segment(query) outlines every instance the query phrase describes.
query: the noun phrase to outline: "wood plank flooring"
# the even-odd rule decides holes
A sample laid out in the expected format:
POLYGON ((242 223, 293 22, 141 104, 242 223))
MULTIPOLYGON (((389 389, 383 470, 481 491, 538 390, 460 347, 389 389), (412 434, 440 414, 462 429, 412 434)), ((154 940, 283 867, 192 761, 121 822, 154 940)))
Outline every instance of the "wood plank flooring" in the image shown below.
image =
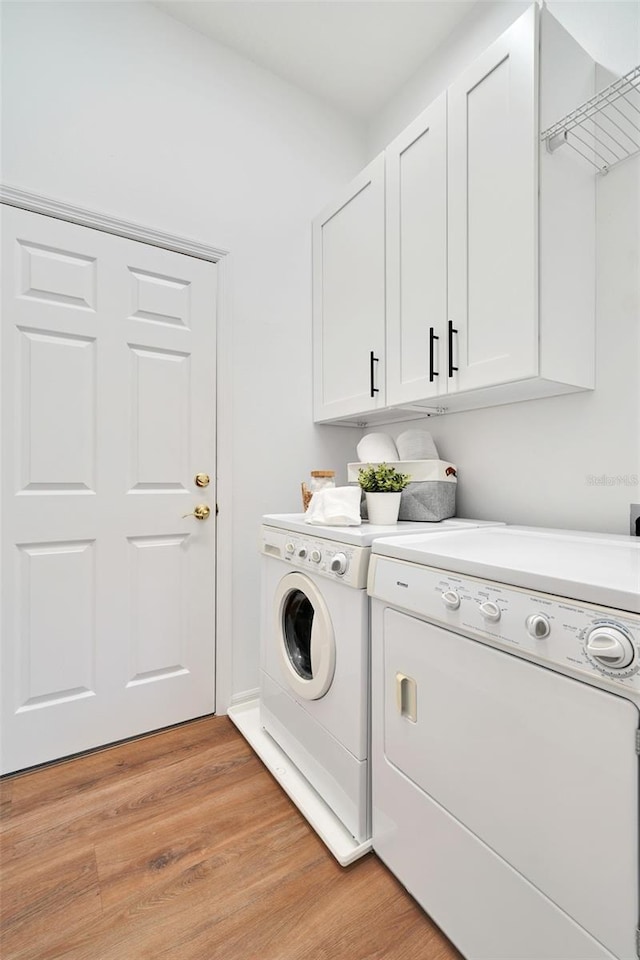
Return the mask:
POLYGON ((369 855, 345 870, 339 866, 226 717, 212 717, 3 781, 0 785, 1 836, 0 841, 1 920, 0 955, 3 960, 308 960, 459 960, 460 956, 375 856, 369 855))

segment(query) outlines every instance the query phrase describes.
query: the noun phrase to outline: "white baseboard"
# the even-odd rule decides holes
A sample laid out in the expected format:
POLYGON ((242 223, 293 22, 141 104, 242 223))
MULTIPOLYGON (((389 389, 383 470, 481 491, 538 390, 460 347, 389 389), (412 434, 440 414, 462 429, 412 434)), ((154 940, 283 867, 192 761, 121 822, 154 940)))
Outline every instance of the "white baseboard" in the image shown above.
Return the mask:
POLYGON ((229 706, 230 708, 244 704, 250 701, 257 701, 259 697, 259 688, 253 688, 232 695, 230 699, 229 706))

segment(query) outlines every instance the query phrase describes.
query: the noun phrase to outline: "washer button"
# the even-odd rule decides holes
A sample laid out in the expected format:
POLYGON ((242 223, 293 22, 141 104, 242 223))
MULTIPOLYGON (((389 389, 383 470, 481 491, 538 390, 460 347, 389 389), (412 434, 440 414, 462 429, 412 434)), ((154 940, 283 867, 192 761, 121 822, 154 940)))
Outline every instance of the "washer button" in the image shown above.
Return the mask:
POLYGON ((318 549, 314 549, 311 553, 310 557, 311 561, 315 563, 319 563, 322 558, 322 554, 318 549))
POLYGON ((341 576, 346 572, 347 566, 347 556, 343 553, 336 553, 330 563, 330 570, 335 573, 341 576))

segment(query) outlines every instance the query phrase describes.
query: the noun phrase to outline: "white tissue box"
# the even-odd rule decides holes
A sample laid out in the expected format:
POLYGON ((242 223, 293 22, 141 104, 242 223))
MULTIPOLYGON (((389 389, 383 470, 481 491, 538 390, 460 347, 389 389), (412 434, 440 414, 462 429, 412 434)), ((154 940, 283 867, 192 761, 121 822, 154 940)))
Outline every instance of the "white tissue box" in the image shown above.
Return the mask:
MULTIPOLYGON (((399 520, 435 522, 455 516, 456 507, 457 469, 454 464, 439 460, 421 460, 419 461, 398 461, 391 464, 398 472, 410 475, 411 481, 402 492, 399 515, 399 520)), ((347 481, 357 483, 359 469, 379 465, 375 463, 349 463, 347 467, 347 481)), ((362 502, 361 509, 365 506, 362 502)))

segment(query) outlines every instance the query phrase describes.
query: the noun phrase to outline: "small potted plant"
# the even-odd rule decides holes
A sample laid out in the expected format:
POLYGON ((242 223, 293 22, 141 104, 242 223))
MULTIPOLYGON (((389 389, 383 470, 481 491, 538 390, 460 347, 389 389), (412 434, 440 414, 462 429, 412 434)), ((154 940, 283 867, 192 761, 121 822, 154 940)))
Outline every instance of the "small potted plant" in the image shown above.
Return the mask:
POLYGON ((397 522, 400 506, 401 492, 410 481, 410 476, 399 472, 392 466, 385 463, 370 465, 366 468, 359 468, 358 481, 360 486, 365 493, 369 522, 373 524, 386 525, 392 525, 397 522))

